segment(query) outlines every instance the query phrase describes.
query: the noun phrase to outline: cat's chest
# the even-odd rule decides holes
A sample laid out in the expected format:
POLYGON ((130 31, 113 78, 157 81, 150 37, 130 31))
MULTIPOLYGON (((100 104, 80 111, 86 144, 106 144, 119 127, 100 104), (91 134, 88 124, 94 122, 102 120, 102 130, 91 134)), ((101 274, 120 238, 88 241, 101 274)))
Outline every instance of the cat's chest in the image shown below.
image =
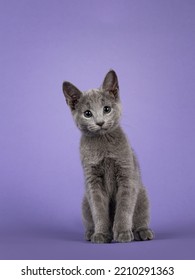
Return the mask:
POLYGON ((98 164, 104 160, 106 158, 114 158, 118 156, 113 152, 113 149, 109 146, 111 145, 106 145, 99 143, 94 145, 86 143, 86 144, 81 146, 80 150, 81 158, 82 162, 85 163, 94 165, 98 164))
POLYGON ((104 137, 103 139, 81 139, 80 152, 81 156, 81 160, 84 165, 88 164, 93 165, 99 164, 101 162, 106 159, 118 160, 118 159, 127 155, 127 151, 128 149, 126 146, 127 143, 123 143, 119 141, 117 141, 113 138, 108 138, 104 137))

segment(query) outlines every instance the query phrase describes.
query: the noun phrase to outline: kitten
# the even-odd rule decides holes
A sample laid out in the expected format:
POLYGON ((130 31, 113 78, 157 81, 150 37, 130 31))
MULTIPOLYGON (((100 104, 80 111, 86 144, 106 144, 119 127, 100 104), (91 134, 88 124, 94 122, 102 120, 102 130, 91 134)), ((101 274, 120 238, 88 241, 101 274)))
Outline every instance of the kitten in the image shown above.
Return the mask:
POLYGON ((149 205, 146 191, 142 183, 139 166, 133 150, 129 145, 126 137, 119 123, 121 112, 121 107, 119 95, 119 87, 117 75, 112 69, 105 77, 101 88, 82 92, 69 82, 63 82, 63 90, 66 101, 70 108, 75 121, 82 134, 80 145, 80 154, 85 176, 86 187, 82 206, 83 222, 86 229, 85 239, 95 243, 107 243, 113 240, 117 242, 129 242, 133 240, 149 240, 153 239, 153 232, 148 228, 149 218, 149 205))

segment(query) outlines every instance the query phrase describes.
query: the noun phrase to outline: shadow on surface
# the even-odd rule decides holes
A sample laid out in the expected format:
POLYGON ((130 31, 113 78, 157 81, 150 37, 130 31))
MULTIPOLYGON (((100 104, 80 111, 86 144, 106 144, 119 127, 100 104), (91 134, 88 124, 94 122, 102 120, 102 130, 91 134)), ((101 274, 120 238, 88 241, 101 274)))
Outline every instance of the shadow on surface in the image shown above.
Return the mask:
POLYGON ((45 228, 43 229, 37 230, 36 233, 37 237, 49 239, 53 239, 67 241, 71 241, 75 242, 78 241, 82 241, 83 236, 82 233, 77 230, 64 228, 45 228))
MULTIPOLYGON (((0 239, 5 241, 12 240, 24 240, 31 239, 51 240, 62 241, 75 242, 86 243, 90 244, 91 243, 84 240, 84 230, 81 225, 77 228, 71 225, 67 226, 47 224, 43 225, 44 224, 35 224, 33 225, 24 225, 21 227, 11 227, 5 228, 0 231, 0 239)), ((175 226, 170 227, 166 226, 163 228, 154 228, 155 237, 153 241, 180 239, 195 239, 195 225, 186 225, 180 226, 175 226)), ((115 242, 110 243, 115 245, 115 242)))
POLYGON ((0 235, 1 239, 8 240, 12 240, 19 239, 17 240, 34 239, 43 239, 47 240, 49 239, 62 241, 77 242, 82 242, 83 240, 83 234, 82 229, 75 229, 70 227, 70 228, 48 225, 43 226, 37 225, 38 226, 34 226, 18 228, 7 228, 0 232, 0 235))
POLYGON ((176 239, 188 239, 195 238, 195 225, 183 225, 183 226, 167 227, 164 229, 157 229, 155 232, 155 239, 158 240, 176 239))

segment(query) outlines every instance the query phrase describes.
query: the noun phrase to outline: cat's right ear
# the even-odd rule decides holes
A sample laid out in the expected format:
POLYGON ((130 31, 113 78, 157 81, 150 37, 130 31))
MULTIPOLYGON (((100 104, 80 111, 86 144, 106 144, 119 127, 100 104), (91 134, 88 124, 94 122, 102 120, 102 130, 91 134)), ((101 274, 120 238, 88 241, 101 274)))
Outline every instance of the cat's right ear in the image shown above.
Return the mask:
POLYGON ((74 85, 69 82, 65 81, 63 84, 63 91, 67 104, 70 106, 71 110, 75 110, 75 107, 79 100, 82 94, 80 90, 75 87, 74 85))

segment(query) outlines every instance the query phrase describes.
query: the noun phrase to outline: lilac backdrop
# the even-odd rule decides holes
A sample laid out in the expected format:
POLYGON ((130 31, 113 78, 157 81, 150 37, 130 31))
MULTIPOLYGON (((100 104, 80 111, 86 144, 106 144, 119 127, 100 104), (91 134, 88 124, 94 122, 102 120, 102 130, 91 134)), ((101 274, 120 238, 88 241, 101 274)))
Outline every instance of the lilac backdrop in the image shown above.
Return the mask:
POLYGON ((0 0, 0 172, 0 259, 195 259, 195 185, 195 131, 194 127, 195 117, 195 2, 188 0, 150 0, 146 1, 126 0, 71 1, 53 0, 26 0, 14 1, 0 0), (119 244, 95 245, 83 241, 83 228, 81 220, 81 201, 83 193, 83 178, 79 155, 79 133, 74 124, 69 110, 65 103, 61 88, 63 80, 71 81, 82 90, 99 86, 105 74, 111 67, 118 73, 123 107, 123 116, 121 122, 140 160, 144 182, 147 186, 151 204, 151 225, 156 233, 156 240, 149 242, 133 242, 129 244, 119 244))

